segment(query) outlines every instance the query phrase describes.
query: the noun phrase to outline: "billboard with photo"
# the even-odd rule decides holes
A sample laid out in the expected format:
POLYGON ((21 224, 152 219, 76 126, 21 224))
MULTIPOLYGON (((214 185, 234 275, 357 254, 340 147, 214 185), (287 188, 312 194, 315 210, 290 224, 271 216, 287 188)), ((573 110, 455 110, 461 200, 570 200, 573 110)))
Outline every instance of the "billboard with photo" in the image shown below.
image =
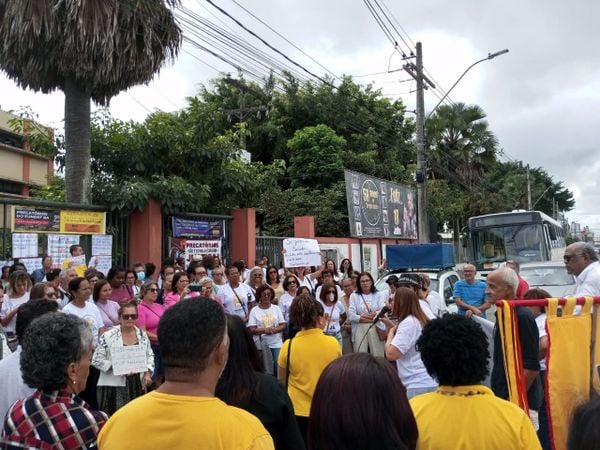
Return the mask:
POLYGON ((352 237, 376 238, 418 239, 415 190, 410 187, 353 171, 345 170, 345 179, 350 231, 352 237))

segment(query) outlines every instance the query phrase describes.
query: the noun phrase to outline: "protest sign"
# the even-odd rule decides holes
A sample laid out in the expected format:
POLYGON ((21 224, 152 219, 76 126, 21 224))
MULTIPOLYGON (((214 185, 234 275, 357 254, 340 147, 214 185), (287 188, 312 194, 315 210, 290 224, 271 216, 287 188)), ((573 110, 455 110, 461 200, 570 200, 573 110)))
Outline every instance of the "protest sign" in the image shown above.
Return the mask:
POLYGON ((185 240, 185 256, 186 264, 196 259, 200 259, 206 255, 216 255, 221 256, 221 239, 217 240, 185 240))
POLYGON ((13 258, 17 258, 38 257, 38 235, 34 233, 12 233, 12 254, 13 258))
POLYGON ((112 256, 112 247, 113 235, 92 235, 92 256, 112 256))
POLYGON ((35 270, 39 269, 43 269, 42 261, 42 257, 37 257, 35 258, 19 258, 19 262, 24 264, 28 273, 32 273, 35 270))
POLYGON ((81 237, 77 235, 71 235, 49 234, 48 237, 48 253, 53 259, 53 267, 57 268, 61 268, 64 261, 71 258, 69 251, 70 245, 78 245, 81 237))
POLYGON ((286 267, 321 266, 321 254, 318 242, 314 239, 293 238, 289 238, 283 240, 284 263, 286 267))
POLYGON ((139 373, 148 371, 148 366, 145 346, 137 345, 130 345, 132 346, 116 347, 111 347, 111 358, 114 375, 127 375, 131 373, 139 373))

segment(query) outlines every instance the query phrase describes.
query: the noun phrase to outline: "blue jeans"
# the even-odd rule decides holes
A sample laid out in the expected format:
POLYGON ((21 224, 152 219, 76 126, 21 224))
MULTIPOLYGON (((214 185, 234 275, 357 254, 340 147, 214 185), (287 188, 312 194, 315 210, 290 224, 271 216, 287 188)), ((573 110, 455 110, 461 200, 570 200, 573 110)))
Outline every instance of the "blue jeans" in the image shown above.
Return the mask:
POLYGON ((277 369, 278 365, 277 362, 280 351, 280 348, 273 348, 267 347, 263 345, 262 347, 264 368, 266 373, 268 373, 276 377, 277 375, 277 369), (269 359, 269 354, 271 355, 269 359), (265 353, 268 351, 269 353, 265 353))

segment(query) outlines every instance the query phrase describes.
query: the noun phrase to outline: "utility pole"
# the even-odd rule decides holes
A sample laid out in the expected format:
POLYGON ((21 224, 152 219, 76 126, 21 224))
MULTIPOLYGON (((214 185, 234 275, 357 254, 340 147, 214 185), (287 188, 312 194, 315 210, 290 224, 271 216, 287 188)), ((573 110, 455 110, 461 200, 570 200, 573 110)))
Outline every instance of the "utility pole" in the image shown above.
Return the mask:
POLYGON ((425 133, 424 129, 425 121, 424 96, 424 91, 429 86, 435 90, 435 86, 423 73, 423 69, 422 46, 420 42, 416 42, 416 57, 415 64, 409 63, 404 65, 405 71, 411 75, 415 80, 417 84, 416 97, 416 136, 417 158, 417 171, 416 175, 417 189, 417 210, 419 243, 430 243, 429 222, 427 207, 427 176, 425 152, 425 133))
POLYGON ((526 171, 527 181, 527 206, 528 204, 527 210, 532 210, 531 190, 530 175, 530 168, 528 163, 526 171))
POLYGON ((223 110, 223 113, 229 117, 234 116, 239 120, 240 128, 240 147, 244 152, 246 149, 246 135, 247 131, 242 125, 248 115, 256 113, 260 116, 261 112, 268 116, 268 108, 263 105, 256 107, 245 107, 245 96, 246 92, 251 92, 258 96, 260 93, 255 92, 250 86, 246 85, 240 75, 240 79, 238 80, 227 77, 223 79, 225 83, 229 84, 235 87, 239 90, 239 108, 227 110, 223 110))

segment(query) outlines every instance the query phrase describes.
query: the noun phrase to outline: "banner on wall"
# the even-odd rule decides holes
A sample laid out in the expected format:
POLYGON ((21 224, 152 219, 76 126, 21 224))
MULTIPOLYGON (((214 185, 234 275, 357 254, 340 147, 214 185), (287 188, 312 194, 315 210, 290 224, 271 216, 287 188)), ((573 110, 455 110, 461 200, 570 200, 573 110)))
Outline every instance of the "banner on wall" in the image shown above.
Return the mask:
POLYGON ((173 237, 201 238, 219 238, 223 237, 223 220, 214 220, 210 221, 184 218, 173 216, 172 220, 173 237))
POLYGON ((19 232, 24 233, 31 232, 44 233, 59 232, 60 228, 60 210, 56 209, 52 209, 35 207, 17 206, 12 206, 11 228, 12 232, 19 232))
POLYGON ((73 245, 80 244, 80 235, 72 235, 50 234, 48 237, 48 255, 52 256, 53 260, 53 267, 57 268, 61 268, 64 261, 71 258, 69 248, 73 245))
POLYGON ((106 212, 90 211, 66 210, 60 210, 60 233, 87 234, 105 234, 106 228, 106 212))
POLYGON ((208 255, 216 255, 221 257, 221 240, 220 239, 216 240, 185 240, 185 256, 186 264, 196 259, 202 259, 203 256, 208 255))
POLYGON ((366 238, 383 238, 418 239, 417 228, 417 221, 414 189, 406 186, 356 172, 344 170, 349 222, 351 236, 366 238))

